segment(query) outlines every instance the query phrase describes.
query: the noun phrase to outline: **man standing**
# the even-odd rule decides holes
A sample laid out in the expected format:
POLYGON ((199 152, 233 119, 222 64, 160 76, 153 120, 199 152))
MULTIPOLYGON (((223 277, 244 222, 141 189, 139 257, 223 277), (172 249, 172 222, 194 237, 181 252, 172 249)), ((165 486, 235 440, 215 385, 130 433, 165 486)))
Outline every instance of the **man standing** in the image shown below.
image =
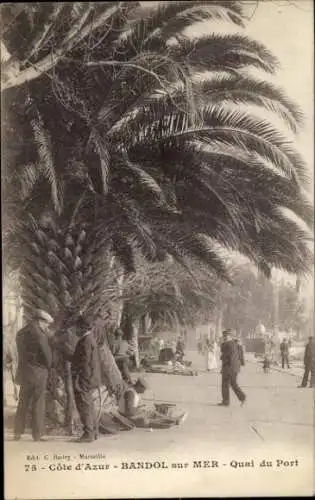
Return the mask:
POLYGON ((79 316, 76 323, 76 334, 79 338, 72 359, 72 364, 71 366, 74 394, 76 405, 83 427, 83 433, 79 440, 81 442, 93 442, 98 436, 97 422, 93 400, 93 390, 97 389, 101 384, 101 375, 99 354, 97 345, 89 325, 83 317, 79 316))
POLYGON ((290 368, 289 363, 289 346, 288 342, 286 338, 283 338, 283 340, 280 345, 280 349, 282 366, 283 370, 285 367, 285 363, 288 369, 290 368))
POLYGON ((29 407, 31 403, 32 415, 32 436, 34 441, 41 441, 44 433, 45 405, 45 400, 48 374, 52 364, 52 354, 48 339, 50 334, 49 330, 50 326, 53 322, 53 319, 46 311, 40 310, 36 312, 36 319, 18 332, 16 338, 18 357, 18 366, 16 378, 16 383, 20 385, 19 400, 15 418, 15 423, 14 430, 15 440, 19 440, 25 430, 26 418, 29 407))
POLYGON ((309 373, 311 373, 310 383, 310 387, 315 387, 315 340, 313 336, 310 336, 307 343, 305 347, 304 360, 304 374, 302 382, 299 387, 306 387, 308 382, 309 373))
POLYGON ((181 362, 182 362, 185 354, 185 344, 184 337, 181 335, 178 339, 176 344, 176 348, 175 353, 177 355, 177 359, 181 362))
POLYGON ((247 396, 242 391, 237 382, 237 376, 240 370, 240 359, 237 345, 232 336, 231 330, 225 330, 223 333, 223 341, 221 345, 222 377, 222 401, 218 406, 229 406, 230 402, 230 396, 229 389, 232 388, 237 397, 243 406, 247 396))

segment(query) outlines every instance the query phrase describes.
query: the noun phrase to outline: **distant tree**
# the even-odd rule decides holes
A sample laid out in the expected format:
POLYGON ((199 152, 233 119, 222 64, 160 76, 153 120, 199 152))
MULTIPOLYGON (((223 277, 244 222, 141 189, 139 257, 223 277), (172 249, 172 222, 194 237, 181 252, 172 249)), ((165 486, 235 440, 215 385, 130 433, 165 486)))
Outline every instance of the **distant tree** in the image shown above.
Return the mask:
POLYGON ((299 296, 294 285, 289 284, 285 284, 279 287, 279 329, 288 333, 291 329, 298 337, 303 336, 303 337, 307 336, 310 322, 310 311, 307 310, 305 299, 299 296))
POLYGON ((225 292, 216 299, 221 303, 222 317, 222 328, 234 328, 239 335, 247 336, 250 333, 255 331, 257 324, 261 321, 269 330, 272 326, 273 314, 273 283, 261 275, 257 277, 257 273, 249 264, 244 266, 236 267, 233 271, 233 285, 222 285, 225 292))

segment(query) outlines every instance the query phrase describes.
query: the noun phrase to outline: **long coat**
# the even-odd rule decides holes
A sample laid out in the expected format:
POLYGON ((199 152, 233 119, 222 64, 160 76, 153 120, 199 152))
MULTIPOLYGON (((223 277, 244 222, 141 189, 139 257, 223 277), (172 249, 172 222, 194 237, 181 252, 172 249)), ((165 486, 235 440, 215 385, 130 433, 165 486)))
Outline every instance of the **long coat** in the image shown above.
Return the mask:
POLYGON ((304 363, 305 367, 310 367, 315 365, 315 339, 313 338, 310 340, 309 340, 307 344, 306 344, 304 356, 304 363))
POLYGON ((238 350, 238 346, 234 340, 229 340, 222 342, 221 347, 222 374, 224 375, 231 374, 235 374, 239 373, 240 369, 240 359, 238 350))
POLYGON ((25 327, 18 331, 16 338, 17 349, 18 353, 18 365, 16 379, 16 384, 21 384, 27 377, 30 369, 50 369, 52 364, 52 352, 49 343, 48 338, 40 328, 37 322, 33 322, 25 326, 25 327))
POLYGON ((76 346, 75 351, 72 357, 72 363, 71 367, 72 371, 72 375, 75 387, 85 391, 98 388, 101 384, 101 379, 100 358, 98 348, 92 333, 92 331, 82 337, 78 342, 76 346))

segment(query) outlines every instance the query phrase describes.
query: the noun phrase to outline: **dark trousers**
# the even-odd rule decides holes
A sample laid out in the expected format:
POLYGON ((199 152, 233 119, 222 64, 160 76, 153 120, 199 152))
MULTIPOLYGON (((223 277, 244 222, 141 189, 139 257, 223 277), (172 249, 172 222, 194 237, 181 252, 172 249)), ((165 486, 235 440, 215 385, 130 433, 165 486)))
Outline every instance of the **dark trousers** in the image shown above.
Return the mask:
POLYGON ((39 439, 44 433, 45 408, 46 398, 46 391, 48 372, 45 368, 30 368, 29 372, 24 375, 20 386, 18 406, 16 411, 14 431, 16 436, 22 435, 25 431, 26 419, 29 407, 31 406, 31 421, 32 435, 33 439, 39 439))
POLYGON ((315 364, 312 365, 308 364, 306 366, 305 364, 305 369, 302 382, 301 385, 302 387, 306 387, 308 382, 309 374, 310 372, 311 374, 310 383, 310 387, 315 387, 315 364))
POLYGON ((288 369, 289 367, 289 358, 288 354, 281 354, 282 364, 282 368, 285 368, 285 363, 288 369))
POLYGON ((93 390, 85 390, 77 389, 74 385, 74 394, 76 406, 82 423, 83 427, 84 434, 95 437, 98 433, 97 419, 95 413, 93 398, 93 390))
POLYGON ((222 401, 223 403, 228 405, 230 402, 230 387, 231 387, 237 397, 240 401, 244 401, 246 396, 239 386, 237 382, 237 373, 224 373, 223 371, 222 376, 222 401))

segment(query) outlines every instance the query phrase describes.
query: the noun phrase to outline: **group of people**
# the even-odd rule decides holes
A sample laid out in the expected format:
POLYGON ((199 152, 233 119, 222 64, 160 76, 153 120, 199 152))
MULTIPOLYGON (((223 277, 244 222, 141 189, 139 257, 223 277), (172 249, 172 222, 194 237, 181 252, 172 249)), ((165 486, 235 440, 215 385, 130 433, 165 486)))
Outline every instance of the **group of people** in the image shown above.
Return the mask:
MULTIPOLYGON (((14 438, 18 441, 24 433, 28 411, 31 406, 31 418, 32 436, 35 441, 43 440, 45 432, 45 417, 46 395, 48 376, 53 364, 53 353, 63 338, 55 334, 56 326, 52 317, 45 311, 39 310, 34 320, 19 331, 16 337, 18 356, 18 365, 15 381, 20 387, 18 403, 15 419, 14 438)), ((79 440, 81 442, 91 442, 98 438, 100 420, 96 416, 93 397, 93 392, 102 385, 101 365, 99 350, 100 334, 84 317, 78 316, 75 321, 76 345, 70 357, 73 389, 76 407, 82 423, 83 433, 79 440)), ((134 382, 132 381, 129 364, 133 354, 130 344, 122 339, 121 331, 115 330, 106 336, 108 345, 120 370, 123 382, 123 388, 117 400, 118 412, 122 419, 127 419, 127 426, 166 428, 172 425, 178 425, 187 417, 185 412, 176 414, 169 404, 162 412, 156 405, 152 408, 145 407, 141 401, 141 396, 148 388, 147 382, 141 377, 134 382)), ((229 406, 231 388, 243 406, 247 396, 239 386, 237 379, 241 367, 244 363, 244 352, 241 344, 230 329, 222 333, 221 352, 222 397, 221 406, 229 406)), ((300 387, 306 387, 311 373, 310 386, 314 388, 315 374, 315 355, 314 338, 310 337, 304 355, 305 373, 300 387)), ((215 365, 214 358, 218 349, 216 342, 207 341, 204 347, 204 355, 206 356, 207 370, 215 365)), ((185 344, 180 338, 175 349, 178 357, 183 357, 185 344)), ((288 363, 288 351, 284 340, 281 350, 283 361, 288 363)), ((99 330, 104 337, 104 322, 99 330)))
MULTIPOLYGON (((304 350, 304 356, 303 360, 304 364, 304 373, 302 381, 299 387, 307 387, 308 381, 310 379, 309 387, 315 387, 315 340, 313 336, 310 336, 304 350)), ((291 341, 284 337, 280 344, 280 349, 281 365, 282 369, 290 369, 290 355, 291 341)), ((273 342, 269 340, 266 344, 264 361, 263 362, 263 367, 265 372, 269 371, 271 363, 272 358, 272 354, 275 346, 273 342)))
MULTIPOLYGON (((58 344, 62 341, 62 337, 54 335, 55 331, 54 319, 46 311, 38 310, 35 319, 17 333, 16 340, 18 355, 18 366, 15 381, 20 387, 18 403, 15 419, 14 432, 14 439, 19 440, 25 431, 28 411, 31 406, 31 423, 33 441, 44 441, 45 425, 46 392, 48 378, 53 362, 53 350, 58 348, 58 344)), ((100 388, 102 381, 99 348, 99 341, 100 332, 93 328, 84 316, 78 316, 75 321, 75 331, 77 339, 74 351, 68 358, 71 362, 72 385, 76 407, 83 427, 83 433, 77 441, 84 442, 91 442, 98 439, 100 419, 96 415, 93 396, 95 390, 100 388)), ((182 423, 186 416, 186 412, 177 414, 170 407, 165 411, 161 412, 156 408, 146 408, 142 405, 140 395, 146 391, 148 386, 145 380, 140 377, 133 383, 129 369, 129 362, 132 352, 128 343, 122 340, 120 331, 115 331, 106 337, 108 345, 121 372, 123 383, 123 388, 117 402, 118 411, 120 415, 119 422, 123 421, 128 429, 137 426, 164 428, 182 423)))

